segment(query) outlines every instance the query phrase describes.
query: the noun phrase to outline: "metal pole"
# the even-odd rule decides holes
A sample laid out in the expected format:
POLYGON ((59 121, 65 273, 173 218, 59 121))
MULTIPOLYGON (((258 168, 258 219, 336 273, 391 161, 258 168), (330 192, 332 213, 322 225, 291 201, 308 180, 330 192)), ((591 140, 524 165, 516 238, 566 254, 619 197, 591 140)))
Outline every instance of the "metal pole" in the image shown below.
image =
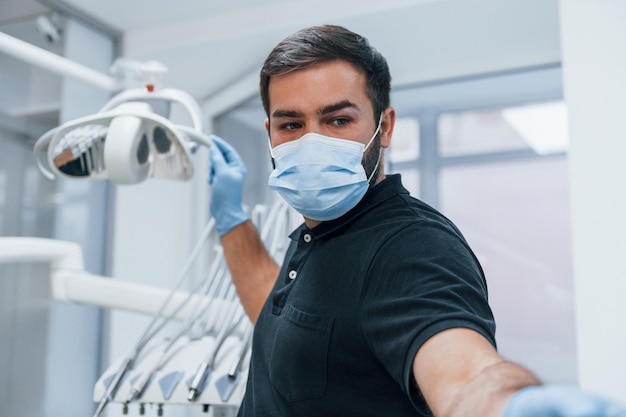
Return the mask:
POLYGON ((116 91, 121 89, 120 83, 114 78, 55 54, 4 33, 0 32, 0 52, 10 55, 16 58, 63 76, 69 76, 88 83, 108 91, 116 91))

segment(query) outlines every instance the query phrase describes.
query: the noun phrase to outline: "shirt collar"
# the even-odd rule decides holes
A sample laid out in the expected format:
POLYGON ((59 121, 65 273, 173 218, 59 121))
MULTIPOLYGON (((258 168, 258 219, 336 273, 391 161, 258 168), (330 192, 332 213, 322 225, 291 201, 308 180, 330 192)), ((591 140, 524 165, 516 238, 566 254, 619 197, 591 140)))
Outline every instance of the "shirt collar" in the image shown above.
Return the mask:
POLYGON ((320 239, 333 233, 364 214, 388 199, 400 193, 410 194, 402 185, 400 174, 393 175, 387 175, 385 179, 378 184, 368 190, 366 194, 356 206, 344 215, 336 219, 328 221, 324 221, 312 229, 309 229, 304 223, 291 233, 289 237, 293 240, 297 241, 303 231, 307 231, 313 235, 316 239, 320 239))

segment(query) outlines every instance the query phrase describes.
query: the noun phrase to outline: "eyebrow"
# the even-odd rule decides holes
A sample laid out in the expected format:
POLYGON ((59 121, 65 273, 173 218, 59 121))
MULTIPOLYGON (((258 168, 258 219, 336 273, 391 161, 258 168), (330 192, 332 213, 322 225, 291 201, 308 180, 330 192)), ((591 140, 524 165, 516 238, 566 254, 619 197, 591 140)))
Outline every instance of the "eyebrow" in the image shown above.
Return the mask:
POLYGON ((357 105, 353 103, 348 100, 344 100, 337 103, 326 106, 319 111, 318 112, 319 115, 325 115, 346 108, 353 108, 357 110, 359 109, 357 105))
MULTIPOLYGON (((360 108, 356 105, 348 100, 344 100, 337 103, 331 104, 324 107, 320 109, 317 113, 320 115, 326 115, 345 108, 353 108, 357 110, 360 108)), ((272 113, 272 118, 299 118, 303 117, 303 113, 298 111, 292 110, 284 110, 278 109, 272 113)))
POLYGON ((279 110, 281 109, 274 111, 272 114, 272 118, 299 118, 303 116, 304 115, 300 112, 292 110, 279 110))

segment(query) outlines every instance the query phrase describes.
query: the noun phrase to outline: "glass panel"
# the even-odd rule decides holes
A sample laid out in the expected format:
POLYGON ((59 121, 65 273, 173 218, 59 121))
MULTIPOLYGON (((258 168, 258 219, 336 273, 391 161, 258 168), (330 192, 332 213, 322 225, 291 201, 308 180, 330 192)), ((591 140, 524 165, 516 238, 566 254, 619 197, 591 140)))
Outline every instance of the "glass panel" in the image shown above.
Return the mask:
POLYGON ((3 169, 0 169, 0 234, 1 236, 3 230, 4 210, 6 190, 6 175, 3 169))
POLYGON ((391 144, 386 154, 386 157, 390 163, 394 163, 415 161, 419 158, 420 137, 419 132, 420 128, 418 119, 413 117, 400 117, 396 119, 391 144))
POLYGON ((385 161, 386 163, 385 172, 392 174, 399 173, 402 177, 402 183, 412 196, 419 197, 419 171, 417 167, 417 162, 419 157, 420 141, 420 127, 419 120, 414 117, 400 117, 396 119, 393 136, 390 146, 385 153, 385 161), (410 163, 415 161, 415 164, 410 163))
MULTIPOLYGON (((0 400, 3 416, 44 415, 44 401, 27 401, 13 394, 28 386, 27 391, 38 398, 43 398, 46 391, 45 371, 48 359, 51 309, 49 266, 38 263, 0 263, 0 358, 0 400)), ((42 177, 35 167, 31 149, 24 138, 0 128, 0 236, 33 236, 50 237, 53 224, 44 229, 41 224, 50 224, 54 218, 54 207, 49 203, 55 188, 54 183, 42 177)))
POLYGON ((525 365, 547 381, 563 381, 572 382, 576 380, 576 356, 573 281, 567 165, 566 157, 552 159, 443 168, 440 178, 441 206, 443 212, 457 224, 481 261, 489 286, 490 302, 496 318, 498 349, 504 357, 525 365))
POLYGON ((438 121, 439 153, 443 156, 455 156, 518 150, 533 150, 541 155, 551 153, 566 151, 568 146, 568 130, 566 105, 561 101, 483 111, 472 111, 442 114, 438 121))
POLYGON ((556 102, 544 103, 504 109, 502 115, 505 121, 516 130, 516 131, 538 154, 543 155, 553 153, 565 152, 568 148, 569 144, 568 114, 566 104, 561 101, 556 102))
POLYGON ((24 179, 24 183, 22 199, 21 221, 22 223, 22 235, 27 236, 31 236, 46 235, 44 231, 37 228, 41 226, 41 220, 44 212, 43 207, 46 203, 50 204, 49 210, 54 211, 54 206, 48 202, 52 200, 50 194, 44 193, 40 186, 41 181, 49 181, 43 177, 39 171, 33 166, 26 166, 23 171, 24 179))

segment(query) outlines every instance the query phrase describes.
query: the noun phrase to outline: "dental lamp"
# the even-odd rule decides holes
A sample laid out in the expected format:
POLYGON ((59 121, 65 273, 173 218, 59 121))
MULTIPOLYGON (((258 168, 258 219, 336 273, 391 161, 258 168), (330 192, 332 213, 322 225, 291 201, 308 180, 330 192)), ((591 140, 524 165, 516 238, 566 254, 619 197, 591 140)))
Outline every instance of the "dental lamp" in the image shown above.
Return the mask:
POLYGON ((172 88, 154 89, 155 83, 167 69, 155 61, 142 66, 141 75, 147 87, 129 89, 116 94, 98 113, 67 122, 47 132, 39 138, 34 147, 34 151, 38 167, 45 176, 51 179, 58 177, 81 179, 106 179, 118 184, 133 184, 141 182, 148 178, 156 178, 183 181, 189 180, 193 174, 193 167, 190 156, 199 145, 210 146, 211 140, 204 132, 201 109, 195 100, 186 92, 172 88), (158 104, 164 104, 167 108, 176 103, 182 105, 190 117, 192 125, 175 124, 166 117, 157 113, 154 109, 158 104))

